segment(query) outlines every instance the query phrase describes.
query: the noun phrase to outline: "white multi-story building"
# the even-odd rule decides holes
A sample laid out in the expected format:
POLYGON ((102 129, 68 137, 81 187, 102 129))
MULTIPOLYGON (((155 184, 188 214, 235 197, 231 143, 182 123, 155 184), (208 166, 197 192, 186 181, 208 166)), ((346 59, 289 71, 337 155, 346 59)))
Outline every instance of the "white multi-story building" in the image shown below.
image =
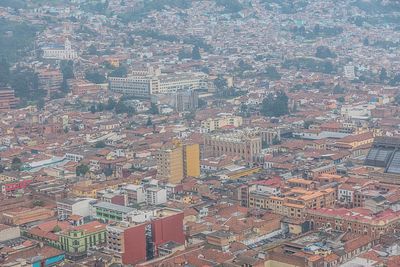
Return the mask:
POLYGON ((75 199, 64 199, 57 202, 57 207, 58 217, 62 219, 66 219, 68 216, 73 215, 78 215, 84 217, 90 216, 91 214, 91 203, 93 203, 97 200, 90 198, 77 198, 75 199))
POLYGON ((76 162, 81 162, 79 161, 83 160, 84 156, 79 154, 71 153, 66 153, 64 157, 65 157, 65 159, 76 162))
POLYGON ((125 186, 124 189, 128 197, 128 203, 131 204, 138 204, 142 203, 146 201, 146 195, 144 187, 141 185, 139 185, 129 184, 125 186))
POLYGON ((342 106, 341 111, 340 111, 342 116, 346 119, 355 119, 364 120, 368 119, 371 115, 371 111, 376 108, 376 106, 372 104, 360 104, 358 105, 346 105, 342 106))
POLYGON ((154 69, 151 67, 146 70, 134 71, 127 78, 119 77, 109 77, 109 84, 110 90, 119 93, 126 95, 146 98, 150 98, 151 95, 162 94, 169 94, 184 90, 190 90, 207 89, 207 75, 198 73, 163 74, 162 75, 160 69, 154 69))
POLYGON ((159 205, 163 204, 167 202, 167 191, 164 189, 159 188, 155 187, 151 187, 146 189, 146 203, 149 205, 159 205))
POLYGON ((51 46, 43 48, 43 58, 46 59, 67 60, 72 60, 77 58, 78 56, 77 52, 72 48, 71 42, 67 39, 64 44, 64 46, 51 46))
POLYGON ((347 65, 345 66, 344 67, 344 75, 347 79, 352 80, 356 78, 355 69, 356 68, 352 65, 347 65))
POLYGON ((205 120, 201 121, 201 132, 206 133, 211 132, 220 128, 227 126, 239 127, 242 125, 243 121, 242 117, 238 116, 235 116, 231 114, 225 113, 220 113, 214 118, 209 118, 205 120))

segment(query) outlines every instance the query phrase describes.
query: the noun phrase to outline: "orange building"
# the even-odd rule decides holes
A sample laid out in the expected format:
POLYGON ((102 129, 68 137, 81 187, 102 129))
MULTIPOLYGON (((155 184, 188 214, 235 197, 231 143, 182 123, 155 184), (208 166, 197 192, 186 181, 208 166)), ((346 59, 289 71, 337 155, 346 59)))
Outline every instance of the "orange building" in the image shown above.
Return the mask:
POLYGON ((3 212, 2 219, 3 223, 10 225, 21 225, 41 220, 49 219, 55 215, 55 211, 46 208, 36 207, 37 208, 30 209, 26 208, 22 208, 15 210, 11 211, 3 212))
POLYGON ((302 219, 304 216, 305 209, 315 209, 325 207, 333 207, 336 199, 336 189, 330 188, 322 190, 311 191, 298 187, 300 188, 294 188, 287 192, 283 193, 283 196, 276 196, 264 194, 257 192, 251 192, 249 196, 249 207, 253 208, 254 207, 262 208, 271 210, 271 212, 292 218, 302 219))

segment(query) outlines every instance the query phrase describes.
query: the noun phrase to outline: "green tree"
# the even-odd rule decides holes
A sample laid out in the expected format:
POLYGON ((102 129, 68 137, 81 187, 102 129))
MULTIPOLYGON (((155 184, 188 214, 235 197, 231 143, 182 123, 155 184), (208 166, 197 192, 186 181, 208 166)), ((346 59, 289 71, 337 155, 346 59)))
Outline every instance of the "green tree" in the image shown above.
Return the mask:
POLYGON ((153 124, 151 117, 148 117, 147 119, 146 126, 152 126, 153 124))
POLYGON ((384 68, 383 67, 380 71, 379 78, 381 82, 385 82, 388 78, 387 70, 384 68))
POLYGON ((105 148, 106 147, 106 143, 103 141, 99 141, 95 143, 95 148, 105 148))
POLYGON ((44 205, 44 204, 43 200, 35 200, 33 201, 33 205, 34 207, 38 206, 43 207, 44 205))
POLYGON ((279 91, 277 95, 277 103, 278 105, 276 109, 276 116, 278 116, 285 115, 289 113, 288 103, 289 99, 284 91, 279 91))
POLYGON ((53 229, 52 230, 53 233, 57 233, 63 230, 61 228, 59 225, 55 225, 53 229))
POLYGON ((203 100, 205 99, 199 98, 198 101, 198 107, 201 108, 202 108, 207 106, 207 101, 203 100))
POLYGON ((345 101, 345 100, 344 96, 341 96, 336 99, 339 103, 344 103, 345 101))
POLYGON ((194 46, 192 50, 192 59, 195 60, 200 60, 201 58, 201 56, 200 51, 198 46, 194 46))
POLYGON ((191 112, 190 112, 186 114, 185 115, 185 119, 189 121, 191 121, 195 120, 195 117, 196 115, 194 111, 193 111, 191 112))
MULTIPOLYGON (((4 15, 0 19, 0 58, 4 57, 10 63, 18 62, 21 58, 27 55, 30 50, 31 52, 34 48, 34 42, 37 32, 40 31, 42 26, 38 26, 31 23, 29 24, 25 22, 17 21, 13 19, 6 19, 4 15)), ((0 5, 4 2, 27 2, 20 0, 1 0, 0 5)), ((18 14, 18 10, 14 10, 15 14, 16 16, 18 14)))
POLYGON ((188 52, 186 49, 182 49, 178 52, 178 56, 179 60, 190 58, 192 57, 192 55, 189 50, 188 52))
POLYGON ((69 87, 67 79, 63 79, 61 86, 61 91, 64 93, 69 93, 70 91, 70 87, 69 87))
POLYGON ((313 121, 311 120, 306 120, 305 122, 304 120, 303 126, 305 129, 309 129, 309 128, 313 123, 313 121))
POLYGON ((9 84, 10 80, 10 66, 5 57, 2 57, 0 61, 0 87, 5 87, 9 84))
POLYGON ((268 79, 273 81, 280 80, 281 78, 281 74, 277 71, 276 67, 272 66, 270 66, 265 69, 265 74, 268 79))
POLYGON ((242 4, 237 0, 215 0, 217 5, 225 7, 224 8, 224 12, 229 13, 236 13, 242 10, 243 8, 242 4))
POLYGON ((97 55, 98 53, 96 46, 93 44, 92 44, 88 47, 87 52, 87 54, 92 55, 97 55))
POLYGON ((150 109, 149 110, 150 114, 157 115, 155 114, 159 114, 159 111, 157 105, 155 103, 151 103, 150 109))
POLYGON ((223 90, 227 88, 227 82, 225 78, 224 79, 223 75, 218 75, 218 77, 214 80, 214 84, 217 89, 219 90, 223 90))
POLYGON ((114 173, 113 172, 112 168, 105 168, 103 171, 103 172, 107 178, 108 177, 110 176, 114 173))
POLYGON ((116 114, 118 114, 129 113, 131 109, 131 108, 127 106, 124 102, 124 101, 121 100, 116 104, 115 109, 116 114))
POLYGON ((42 98, 48 94, 43 90, 39 90, 38 85, 38 75, 31 69, 22 68, 18 68, 12 72, 11 77, 11 83, 10 81, 11 86, 14 90, 16 96, 24 100, 30 100, 28 101, 37 100, 42 98))
POLYGON ((398 105, 400 105, 400 94, 397 94, 395 97, 395 103, 398 105))
POLYGON ((274 136, 272 140, 272 145, 277 145, 281 143, 280 138, 279 140, 278 136, 274 136))
POLYGON ((268 94, 263 100, 261 108, 261 113, 265 116, 275 116, 277 117, 285 115, 289 113, 288 102, 288 98, 286 94, 282 91, 278 91, 275 97, 273 94, 268 94))
POLYGON ((37 101, 37 106, 38 110, 43 110, 45 106, 45 100, 42 98, 37 101))
POLYGON ((63 60, 60 65, 61 71, 63 75, 63 79, 65 80, 74 78, 74 64, 72 60, 63 60))
POLYGON ((105 108, 106 110, 110 110, 109 111, 114 109, 117 103, 116 102, 113 98, 110 97, 108 100, 107 104, 105 108))
POLYGON ((338 85, 336 85, 333 89, 333 94, 344 94, 346 91, 346 89, 338 85))
POLYGON ((96 106, 93 104, 92 106, 91 104, 90 111, 92 114, 96 113, 96 106))
POLYGON ((223 76, 224 75, 218 75, 218 76, 214 81, 214 87, 215 85, 217 95, 221 97, 225 97, 229 95, 229 90, 228 86, 227 81, 223 76))
POLYGON ((11 169, 15 171, 17 170, 21 170, 22 164, 22 162, 20 158, 16 157, 15 156, 12 160, 11 167, 11 169))
POLYGON ((85 79, 96 84, 106 83, 106 77, 97 71, 87 71, 85 74, 85 79))
POLYGON ((96 107, 96 109, 99 113, 100 112, 104 111, 105 107, 106 106, 102 103, 98 103, 96 107))
POLYGON ((389 82, 389 85, 394 86, 400 85, 400 73, 399 73, 395 75, 394 76, 389 82))
POLYGON ((338 56, 327 47, 325 46, 318 46, 316 51, 316 55, 315 56, 319 58, 325 59, 326 58, 335 58, 338 56))
POLYGON ((127 73, 127 68, 123 66, 121 66, 111 72, 108 76, 111 77, 126 77, 127 73))
POLYGON ((76 169, 76 175, 79 176, 85 176, 86 174, 89 170, 89 166, 85 164, 81 164, 77 166, 76 169))

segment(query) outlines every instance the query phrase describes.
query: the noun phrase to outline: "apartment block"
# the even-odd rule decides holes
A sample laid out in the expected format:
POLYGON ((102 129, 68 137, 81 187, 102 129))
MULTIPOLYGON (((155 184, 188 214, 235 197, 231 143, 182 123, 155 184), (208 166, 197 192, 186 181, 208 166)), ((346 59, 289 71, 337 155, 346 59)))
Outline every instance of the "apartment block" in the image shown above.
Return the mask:
POLYGON ((154 214, 143 223, 132 223, 124 222, 119 224, 107 226, 107 240, 106 249, 114 254, 116 258, 119 258, 120 262, 125 265, 134 265, 159 256, 159 251, 162 250, 164 244, 172 241, 181 244, 185 244, 185 239, 183 229, 183 212, 172 209, 162 209, 154 211, 154 214))
POLYGON ((88 249, 92 247, 106 242, 106 225, 96 221, 95 221, 79 226, 73 227, 67 230, 58 233, 60 246, 62 250, 66 251, 66 255, 68 259, 77 260, 86 257, 88 249))
POLYGON ((213 118, 209 118, 205 120, 201 121, 201 131, 207 133, 212 132, 218 129, 228 126, 236 127, 240 127, 243 123, 243 121, 242 117, 238 116, 233 116, 235 115, 224 113, 222 113, 217 115, 217 116, 213 118))
POLYGON ((207 89, 207 75, 198 73, 162 74, 160 69, 155 69, 151 67, 146 69, 134 71, 126 78, 116 77, 109 77, 109 84, 110 90, 119 93, 126 95, 146 98, 150 98, 152 95, 163 94, 170 94, 186 90, 190 90, 207 89))
POLYGON ((262 148, 261 137, 256 133, 246 130, 230 133, 210 134, 206 135, 204 143, 206 156, 218 157, 219 156, 226 155, 230 156, 237 157, 250 163, 255 160, 256 155, 260 153, 262 148))
POLYGON ((14 90, 10 89, 6 89, 0 88, 0 111, 7 111, 16 107, 19 101, 20 100, 16 97, 15 96, 14 90))
POLYGON ((91 206, 92 203, 96 202, 96 199, 90 198, 66 198, 68 199, 64 199, 57 202, 57 208, 58 218, 63 219, 67 218, 72 215, 78 215, 84 217, 90 216, 90 212, 91 206))
POLYGON ((160 179, 167 180, 169 183, 176 184, 180 183, 184 177, 200 177, 200 149, 199 144, 184 144, 176 143, 175 145, 168 147, 163 148, 159 150, 156 156, 157 162, 157 177, 160 179))
POLYGON ((146 189, 146 203, 149 205, 158 205, 165 204, 167 201, 167 191, 164 189, 155 187, 151 187, 146 189))
POLYGON ((336 190, 332 188, 321 190, 312 191, 307 189, 298 188, 294 188, 289 191, 283 193, 279 196, 273 195, 266 191, 255 190, 249 193, 249 207, 268 209, 274 213, 286 216, 292 218, 296 218, 300 219, 304 216, 306 209, 315 209, 325 207, 333 207, 336 199, 336 190))
POLYGON ((395 211, 392 209, 387 209, 377 213, 365 208, 357 208, 351 209, 341 208, 337 209, 327 208, 320 208, 318 209, 309 209, 306 213, 306 218, 310 223, 311 229, 330 228, 335 230, 351 232, 351 233, 364 234, 373 237, 378 237, 381 235, 394 232, 400 221, 400 211, 395 211))
POLYGON ((127 217, 131 214, 136 211, 134 208, 127 207, 110 203, 106 202, 101 202, 94 204, 92 207, 93 216, 97 219, 108 222, 109 221, 119 222, 120 221, 127 220, 127 217))
POLYGON ((159 150, 156 156, 157 162, 157 177, 160 179, 166 180, 170 183, 177 184, 181 182, 184 176, 183 159, 183 151, 181 146, 173 146, 169 147, 163 148, 159 150))

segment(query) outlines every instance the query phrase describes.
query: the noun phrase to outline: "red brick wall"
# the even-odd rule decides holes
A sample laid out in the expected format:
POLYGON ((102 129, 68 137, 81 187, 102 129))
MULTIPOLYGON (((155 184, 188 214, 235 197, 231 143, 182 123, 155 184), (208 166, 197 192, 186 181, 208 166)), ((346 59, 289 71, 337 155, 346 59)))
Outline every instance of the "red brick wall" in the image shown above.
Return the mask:
POLYGON ((117 195, 111 198, 111 203, 113 204, 125 206, 125 196, 123 195, 117 195))
POLYGON ((122 256, 122 260, 123 264, 130 264, 134 265, 138 263, 146 260, 146 250, 145 229, 145 225, 143 224, 125 230, 124 235, 124 244, 125 250, 122 256))
MULTIPOLYGON (((175 215, 170 216, 157 220, 153 221, 152 224, 153 239, 155 246, 155 250, 161 244, 170 241, 174 241, 181 244, 184 244, 185 240, 183 229, 183 219, 184 217, 183 212, 175 215)), ((157 250, 156 253, 157 256, 157 250)))

